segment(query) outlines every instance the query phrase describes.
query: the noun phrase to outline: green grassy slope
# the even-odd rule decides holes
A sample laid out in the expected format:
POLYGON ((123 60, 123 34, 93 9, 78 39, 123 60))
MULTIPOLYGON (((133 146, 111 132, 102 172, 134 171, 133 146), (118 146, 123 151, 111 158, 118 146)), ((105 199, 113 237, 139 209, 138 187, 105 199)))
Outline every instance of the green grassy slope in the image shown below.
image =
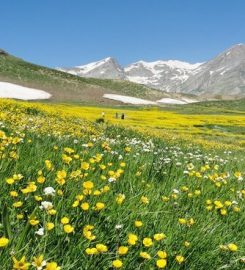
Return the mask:
POLYGON ((184 105, 174 105, 167 107, 164 108, 164 110, 171 110, 182 113, 193 114, 241 114, 245 114, 245 99, 239 99, 241 100, 211 101, 206 101, 184 105))
POLYGON ((103 94, 108 93, 127 95, 153 100, 159 99, 165 96, 163 92, 141 85, 130 82, 113 80, 105 79, 107 80, 88 78, 83 78, 52 69, 32 64, 10 55, 0 54, 0 81, 4 81, 44 90, 52 94, 51 101, 84 102, 98 104, 98 103, 115 104, 115 102, 108 100, 102 98, 103 94))

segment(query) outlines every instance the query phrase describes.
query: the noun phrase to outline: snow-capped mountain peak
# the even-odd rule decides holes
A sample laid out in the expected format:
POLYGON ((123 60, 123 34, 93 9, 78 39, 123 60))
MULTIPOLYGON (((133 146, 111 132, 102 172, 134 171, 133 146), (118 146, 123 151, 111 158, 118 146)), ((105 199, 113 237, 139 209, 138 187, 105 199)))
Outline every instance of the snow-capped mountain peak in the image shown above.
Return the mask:
POLYGON ((202 63, 191 64, 189 63, 177 60, 168 60, 166 61, 160 60, 152 62, 147 62, 142 60, 128 66, 124 69, 128 79, 131 81, 138 83, 145 84, 151 87, 157 88, 168 92, 171 91, 175 91, 176 86, 180 83, 182 83, 188 79, 190 75, 192 75, 197 68, 199 68, 202 63))
POLYGON ((149 62, 143 60, 130 64, 124 68, 120 66, 114 58, 108 57, 99 61, 83 65, 68 69, 61 68, 60 70, 76 75, 86 77, 127 80, 154 88, 169 92, 180 92, 189 93, 206 97, 213 97, 220 96, 224 97, 245 96, 245 45, 240 43, 235 45, 221 53, 212 59, 206 62, 193 64, 177 60, 160 60, 149 62))
POLYGON ((70 73, 71 74, 84 77, 89 77, 113 79, 125 79, 125 76, 123 68, 119 65, 115 59, 111 57, 108 57, 99 61, 98 61, 83 65, 76 66, 72 68, 58 68, 58 70, 70 73))
POLYGON ((76 66, 74 67, 76 68, 83 69, 88 71, 92 70, 92 69, 97 67, 106 63, 115 60, 111 57, 109 57, 102 59, 102 60, 89 63, 84 65, 76 66))
POLYGON ((169 60, 165 61, 163 60, 159 60, 151 62, 147 62, 142 60, 139 61, 134 63, 125 68, 125 71, 129 71, 128 70, 131 66, 141 64, 146 67, 150 69, 155 69, 153 68, 157 66, 159 67, 163 66, 167 66, 174 69, 175 68, 183 69, 187 69, 191 70, 196 68, 200 66, 203 63, 190 64, 190 63, 177 60, 169 60))

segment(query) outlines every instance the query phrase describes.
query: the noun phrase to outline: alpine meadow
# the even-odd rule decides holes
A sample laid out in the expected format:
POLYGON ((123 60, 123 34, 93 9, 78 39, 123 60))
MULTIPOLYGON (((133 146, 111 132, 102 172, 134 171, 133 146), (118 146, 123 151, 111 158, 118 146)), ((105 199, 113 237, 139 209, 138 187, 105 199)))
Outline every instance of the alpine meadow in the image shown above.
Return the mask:
POLYGON ((24 1, 13 0, 11 4, 3 0, 1 6, 0 26, 3 24, 0 54, 0 270, 245 270, 245 73, 244 14, 245 4, 242 0, 234 1, 194 1, 101 0, 67 1, 62 0, 24 1), (173 55, 182 60, 171 60, 173 55))

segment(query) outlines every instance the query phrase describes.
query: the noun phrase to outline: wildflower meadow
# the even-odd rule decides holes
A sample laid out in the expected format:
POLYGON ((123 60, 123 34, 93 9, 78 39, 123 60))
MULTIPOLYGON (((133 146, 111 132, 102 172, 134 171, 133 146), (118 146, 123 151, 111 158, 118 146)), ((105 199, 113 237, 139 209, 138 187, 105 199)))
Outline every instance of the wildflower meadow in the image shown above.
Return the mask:
POLYGON ((245 161, 244 152, 244 134, 237 131, 245 127, 245 119, 243 115, 215 116, 211 115, 201 116, 181 115, 177 117, 175 112, 158 112, 159 118, 155 117, 156 111, 127 110, 124 121, 114 119, 115 109, 107 109, 75 106, 68 109, 68 105, 43 104, 0 100, 0 177, 1 181, 0 198, 0 270, 71 270, 80 269, 99 270, 114 269, 137 270, 166 269, 177 270, 227 269, 232 270, 245 269, 245 226, 244 201, 245 197, 244 176, 245 161), (226 127, 234 126, 238 129, 226 133, 220 129, 209 129, 215 125, 226 127), (105 114, 105 122, 95 123, 103 110, 105 114))

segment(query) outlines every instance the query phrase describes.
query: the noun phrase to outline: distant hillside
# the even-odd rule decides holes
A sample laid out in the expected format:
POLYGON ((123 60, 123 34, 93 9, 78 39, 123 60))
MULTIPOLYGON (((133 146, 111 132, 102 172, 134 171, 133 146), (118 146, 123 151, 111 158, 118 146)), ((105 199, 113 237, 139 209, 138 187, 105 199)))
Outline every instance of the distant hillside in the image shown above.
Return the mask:
POLYGON ((170 110, 178 112, 182 114, 184 113, 189 114, 201 114, 199 115, 206 114, 234 114, 245 115, 245 99, 241 99, 237 100, 228 100, 210 101, 206 101, 197 103, 187 104, 184 106, 172 106, 168 108, 170 110))
POLYGON ((10 55, 1 49, 0 54, 0 81, 13 83, 32 88, 39 89, 46 91, 52 95, 50 101, 86 103, 97 104, 118 104, 118 102, 103 98, 103 95, 108 93, 112 94, 129 95, 133 97, 138 97, 154 101, 170 95, 168 95, 158 90, 157 90, 138 84, 127 81, 123 81, 107 79, 84 78, 56 70, 29 63, 19 58, 10 55))
POLYGON ((106 78, 118 78, 145 85, 149 87, 171 93, 176 93, 176 92, 196 95, 203 99, 236 99, 245 97, 245 44, 237 44, 226 50, 207 62, 192 64, 176 60, 160 60, 152 62, 141 61, 131 64, 124 68, 119 65, 115 59, 109 57, 102 60, 84 65, 71 68, 59 68, 62 70, 72 74, 85 77, 106 78))

